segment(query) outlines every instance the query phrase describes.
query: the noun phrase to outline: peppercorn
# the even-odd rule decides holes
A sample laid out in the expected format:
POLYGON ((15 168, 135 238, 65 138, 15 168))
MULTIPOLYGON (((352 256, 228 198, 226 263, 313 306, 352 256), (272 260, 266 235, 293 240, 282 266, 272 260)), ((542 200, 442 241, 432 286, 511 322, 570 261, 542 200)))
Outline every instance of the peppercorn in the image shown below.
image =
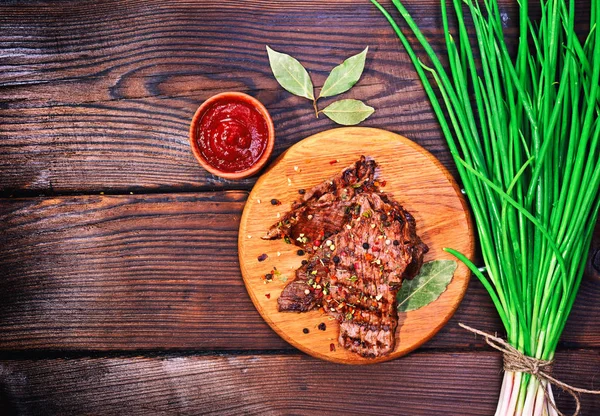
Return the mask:
POLYGON ((381 213, 380 216, 380 220, 383 221, 387 220, 387 215, 385 213, 381 213))
POLYGON ((370 245, 366 242, 362 244, 363 249, 368 250, 370 246, 370 245))
POLYGON ((339 255, 338 257, 337 255, 333 257, 333 262, 336 264, 338 264, 340 261, 339 255))
POLYGON ((394 240, 393 243, 394 246, 398 246, 400 244, 398 240, 394 240))
POLYGON ((308 328, 304 328, 303 331, 304 334, 308 334, 309 333, 309 329, 308 328))
POLYGON ((266 253, 264 253, 259 256, 258 256, 257 260, 260 262, 261 262, 267 259, 268 257, 266 253))
POLYGON ((306 189, 299 189, 298 192, 300 195, 304 195, 306 191, 304 190, 306 189))
POLYGON ((297 249, 297 254, 298 256, 302 256, 305 255, 305 254, 304 250, 300 249, 298 251, 297 249))
POLYGON ((302 262, 302 265, 304 265, 308 264, 308 261, 306 260, 302 260, 301 264, 302 262))
POLYGON ((326 329, 326 325, 325 323, 321 323, 318 325, 318 329, 322 331, 325 331, 326 329))
POLYGON ((271 199, 271 201, 270 201, 272 205, 279 205, 282 203, 279 200, 275 199, 271 199))

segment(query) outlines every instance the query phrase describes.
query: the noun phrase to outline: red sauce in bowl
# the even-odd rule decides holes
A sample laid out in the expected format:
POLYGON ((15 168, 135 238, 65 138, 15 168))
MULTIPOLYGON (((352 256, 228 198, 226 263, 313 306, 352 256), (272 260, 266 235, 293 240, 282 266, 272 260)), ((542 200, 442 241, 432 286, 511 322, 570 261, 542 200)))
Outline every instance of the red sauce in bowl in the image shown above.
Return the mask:
POLYGON ((202 156, 208 164, 222 172, 231 173, 243 172, 249 169, 259 161, 267 149, 269 138, 269 129, 268 122, 263 114, 252 102, 241 95, 219 97, 204 111, 196 126, 195 136, 198 148, 202 156))

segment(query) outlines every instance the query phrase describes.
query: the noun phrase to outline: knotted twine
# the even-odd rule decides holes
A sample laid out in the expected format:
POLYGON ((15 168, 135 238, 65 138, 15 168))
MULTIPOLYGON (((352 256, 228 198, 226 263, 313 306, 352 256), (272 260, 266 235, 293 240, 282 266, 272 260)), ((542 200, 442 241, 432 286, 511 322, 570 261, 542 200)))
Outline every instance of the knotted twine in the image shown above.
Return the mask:
POLYGON ((528 373, 535 377, 542 386, 546 399, 557 413, 561 416, 565 416, 557 407, 550 395, 545 387, 545 383, 549 383, 557 386, 572 396, 576 403, 576 409, 573 416, 579 416, 581 405, 578 393, 583 393, 600 395, 600 390, 591 390, 575 387, 560 381, 550 375, 553 362, 553 360, 542 360, 524 354, 511 345, 503 339, 486 332, 478 330, 461 323, 458 323, 461 327, 469 331, 484 337, 487 344, 493 348, 503 353, 503 367, 505 371, 528 373))

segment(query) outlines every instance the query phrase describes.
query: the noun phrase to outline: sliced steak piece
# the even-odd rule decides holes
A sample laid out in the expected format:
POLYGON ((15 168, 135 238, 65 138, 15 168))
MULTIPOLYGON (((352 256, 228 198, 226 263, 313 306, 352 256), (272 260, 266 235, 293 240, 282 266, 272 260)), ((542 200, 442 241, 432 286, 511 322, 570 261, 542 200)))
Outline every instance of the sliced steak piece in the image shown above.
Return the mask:
POLYGON ((285 296, 283 293, 278 299, 278 307, 279 311, 289 311, 306 312, 316 307, 318 299, 313 292, 309 291, 310 287, 305 280, 295 279, 286 286, 285 291, 285 296))
MULTIPOLYGON (((364 357, 378 357, 389 353, 394 350, 397 319, 396 296, 403 279, 413 277, 421 266, 423 255, 429 248, 417 237, 414 218, 395 201, 377 189, 372 175, 367 175, 365 182, 357 181, 364 185, 353 187, 352 197, 342 204, 333 200, 327 205, 332 215, 343 218, 329 237, 322 237, 316 220, 290 222, 290 227, 274 227, 281 236, 292 236, 290 230, 295 230, 300 238, 291 241, 302 247, 306 247, 308 242, 304 242, 301 235, 308 236, 301 227, 296 228, 298 223, 309 223, 320 241, 311 240, 311 256, 306 264, 297 270, 295 279, 284 288, 278 300, 279 311, 297 311, 302 312, 321 307, 340 322, 339 345, 364 357), (344 213, 336 213, 333 207, 344 213)), ((360 172, 361 166, 369 166, 365 171, 374 172, 375 164, 362 159, 336 177, 341 180, 347 172, 360 172)), ((309 205, 315 206, 313 198, 317 193, 311 190, 311 197, 297 205, 285 218, 292 218, 309 205)), ((335 195, 336 191, 330 191, 327 195, 335 195)))
POLYGON ((369 192, 375 190, 374 181, 375 169, 376 165, 374 161, 369 161, 363 156, 355 163, 342 171, 334 177, 321 183, 305 193, 301 199, 293 203, 291 211, 284 215, 279 222, 273 225, 268 231, 264 239, 275 239, 287 237, 293 243, 300 246, 310 253, 332 234, 337 233, 350 218, 348 209, 352 203, 353 197, 362 192, 369 192))
POLYGON ((278 311, 292 311, 305 312, 318 307, 322 306, 324 293, 327 295, 328 291, 323 291, 325 281, 323 281, 323 285, 319 288, 322 278, 330 274, 330 266, 329 257, 322 258, 318 256, 312 256, 308 262, 296 270, 296 278, 286 286, 278 299, 278 311))

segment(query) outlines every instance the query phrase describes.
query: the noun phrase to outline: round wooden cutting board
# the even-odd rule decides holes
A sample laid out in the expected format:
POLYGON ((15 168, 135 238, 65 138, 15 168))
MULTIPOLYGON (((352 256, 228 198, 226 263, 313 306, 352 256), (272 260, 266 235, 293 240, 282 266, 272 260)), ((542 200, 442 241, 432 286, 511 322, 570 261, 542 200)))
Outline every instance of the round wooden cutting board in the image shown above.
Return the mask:
POLYGON ((353 364, 369 364, 388 360, 404 355, 426 342, 446 323, 456 310, 466 290, 470 274, 466 266, 460 263, 447 290, 435 301, 420 309, 399 315, 395 350, 389 355, 373 359, 364 358, 339 346, 337 341, 339 330, 338 322, 318 310, 305 313, 277 312, 277 300, 286 283, 291 281, 304 258, 297 254, 298 247, 280 240, 269 241, 261 239, 269 228, 290 209, 291 203, 299 197, 298 189, 309 189, 336 174, 354 162, 362 155, 373 158, 378 164, 377 178, 386 182, 382 190, 390 194, 416 218, 417 232, 430 249, 424 260, 455 259, 443 250, 444 246, 454 248, 472 259, 474 251, 473 230, 468 210, 458 187, 451 175, 429 152, 402 136, 380 129, 351 127, 328 130, 305 139, 293 146, 277 159, 258 180, 248 198, 241 220, 238 244, 241 269, 245 284, 252 301, 266 322, 286 341, 312 356, 335 362, 353 364), (279 273, 270 283, 265 283, 264 276, 276 267, 279 273), (325 323, 326 331, 317 329, 320 323, 325 323), (263 253, 268 256, 264 261, 257 260, 263 253), (271 204, 272 199, 280 200, 280 205, 271 204))

